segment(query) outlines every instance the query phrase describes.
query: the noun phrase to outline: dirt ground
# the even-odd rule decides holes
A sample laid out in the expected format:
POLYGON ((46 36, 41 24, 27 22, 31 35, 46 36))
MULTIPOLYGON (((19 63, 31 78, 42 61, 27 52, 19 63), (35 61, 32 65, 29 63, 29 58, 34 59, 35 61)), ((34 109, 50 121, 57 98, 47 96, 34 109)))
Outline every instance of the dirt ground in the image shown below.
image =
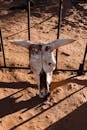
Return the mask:
MULTIPOLYGON (((46 101, 39 98, 37 94, 38 92, 37 85, 34 79, 34 75, 28 70, 6 70, 0 69, 0 130, 87 130, 87 73, 84 75, 78 77, 76 73, 70 72, 61 72, 53 75, 53 79, 50 90, 51 90, 51 94, 46 101)), ((72 38, 76 40, 74 43, 58 48, 58 68, 69 69, 78 69, 79 65, 82 61, 87 41, 87 3, 80 3, 68 11, 66 16, 62 23, 60 34, 60 38, 72 38)), ((8 0, 0 0, 0 11, 1 27, 3 36, 3 40, 5 49, 6 64, 12 66, 29 66, 29 51, 23 47, 19 47, 10 43, 9 40, 22 38, 23 39, 28 39, 27 22, 27 13, 25 9, 21 10, 10 10, 8 9, 14 5, 8 0)), ((56 2, 51 1, 54 2, 46 5, 43 4, 39 6, 34 4, 31 8, 31 41, 38 42, 49 42, 55 40, 57 36, 57 20, 58 22, 57 13, 57 6, 56 2)), ((2 52, 0 50, 0 65, 4 65, 3 64, 2 52)), ((84 69, 87 70, 87 56, 84 69)))

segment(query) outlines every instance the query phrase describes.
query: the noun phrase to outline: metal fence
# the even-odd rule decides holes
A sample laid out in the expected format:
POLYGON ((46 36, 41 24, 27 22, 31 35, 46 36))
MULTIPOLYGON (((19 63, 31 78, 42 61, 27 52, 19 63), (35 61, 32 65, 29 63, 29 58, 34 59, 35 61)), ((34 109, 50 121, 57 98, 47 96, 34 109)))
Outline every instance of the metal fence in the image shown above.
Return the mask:
MULTIPOLYGON (((57 62, 58 64, 58 48, 56 51, 56 68, 54 72, 55 72, 64 71, 62 72, 67 71, 75 72, 78 74, 76 75, 81 75, 86 73, 87 71, 87 70, 84 70, 84 66, 87 53, 87 44, 85 50, 82 63, 80 64, 78 69, 58 69, 57 62)), ((4 48, 3 40, 1 28, 0 29, 0 47, 1 49, 0 50, 2 51, 4 64, 3 66, 0 66, 0 68, 5 69, 30 69, 30 67, 22 67, 12 66, 8 66, 6 63, 5 53, 4 48)), ((57 35, 57 39, 59 39, 60 35, 61 24, 62 18, 62 12, 63 0, 59 0, 59 7, 58 5, 59 10, 58 8, 59 12, 57 13, 58 15, 58 22, 57 35)), ((28 13, 27 17, 28 23, 27 29, 28 27, 28 37, 29 41, 31 37, 31 31, 30 33, 31 28, 30 21, 30 14, 31 16, 30 10, 31 12, 30 8, 30 4, 31 0, 27 0, 27 15, 28 13)))

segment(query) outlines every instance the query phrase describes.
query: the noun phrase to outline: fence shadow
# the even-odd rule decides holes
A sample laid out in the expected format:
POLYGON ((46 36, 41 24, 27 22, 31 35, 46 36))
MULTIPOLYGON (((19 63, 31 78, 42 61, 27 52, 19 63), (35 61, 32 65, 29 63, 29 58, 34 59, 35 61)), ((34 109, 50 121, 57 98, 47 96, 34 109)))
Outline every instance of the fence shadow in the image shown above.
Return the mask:
POLYGON ((86 79, 82 80, 75 77, 78 77, 76 76, 77 75, 73 76, 64 80, 57 82, 52 82, 51 85, 51 89, 50 87, 51 91, 52 91, 57 88, 61 86, 65 85, 69 83, 75 83, 79 85, 87 86, 87 80, 86 79))
MULTIPOLYGON (((84 8, 84 6, 78 3, 83 3, 84 4, 84 2, 81 2, 81 1, 77 2, 77 4, 73 5, 77 11, 77 14, 74 16, 75 21, 73 22, 73 21, 70 21, 66 19, 66 18, 63 20, 63 26, 68 25, 71 26, 72 28, 82 27, 83 29, 87 29, 86 22, 87 21, 86 16, 87 16, 87 9, 86 8, 84 8), (79 10, 79 11, 78 11, 79 10), (79 18, 78 17, 79 17, 79 18), (79 24, 78 24, 79 23, 79 24), (82 23, 83 23, 83 24, 82 23), (81 24, 82 24, 82 25, 81 24)), ((69 10, 66 15, 69 16, 73 14, 73 10, 69 10)))
MULTIPOLYGON (((77 23, 78 22, 81 23, 84 23, 84 24, 83 25, 83 27, 81 28, 87 29, 86 25, 86 21, 85 24, 84 22, 84 19, 87 21, 85 17, 86 17, 87 13, 87 9, 83 8, 84 7, 79 4, 81 1, 80 1, 78 2, 74 5, 72 4, 73 5, 69 7, 69 5, 66 5, 66 7, 64 7, 64 9, 62 13, 63 14, 65 19, 63 19, 63 25, 61 26, 69 25, 74 28, 78 27, 79 24, 77 23), (80 10, 80 14, 81 13, 80 15, 78 11, 78 16, 79 15, 81 16, 81 20, 80 21, 78 20, 75 22, 70 21, 66 19, 66 15, 69 16, 73 14, 73 11, 70 11, 70 8, 72 8, 72 6, 76 6, 74 7, 78 10, 80 10), (68 8, 68 12, 66 13, 65 13, 67 10, 68 8)), ((44 16, 45 17, 44 13, 51 14, 51 16, 48 16, 41 22, 39 24, 43 23, 48 20, 49 20, 53 17, 57 15, 58 15, 59 8, 58 10, 59 2, 59 0, 50 1, 48 0, 46 1, 41 1, 35 2, 35 3, 31 8, 31 16, 34 16, 39 18, 44 16)), ((8 9, 8 13, 4 14, 0 14, 0 19, 10 19, 10 17, 12 17, 16 14, 20 12, 21 12, 22 14, 21 9, 17 9, 9 10, 9 9, 11 5, 12 7, 12 3, 9 1, 11 0, 9 0, 8 5, 5 5, 5 3, 4 1, 2 5, 2 2, 0 2, 0 6, 4 8, 4 9, 8 8, 5 6, 8 6, 9 7, 8 9)), ((16 35, 21 32, 17 32, 17 34, 16 33, 11 35, 14 35, 12 36, 16 35)), ((55 25, 54 29, 59 28, 57 27, 59 26, 55 25)), ((1 8, 0 10, 2 10, 1 8)))
POLYGON ((16 102, 16 100, 22 97, 20 96, 16 98, 12 97, 12 95, 9 96, 2 99, 0 99, 0 118, 1 118, 8 115, 12 114, 21 110, 24 109, 28 110, 33 108, 36 107, 36 106, 41 104, 44 100, 40 99, 39 96, 35 95, 37 96, 32 97, 32 98, 25 101, 22 101, 16 102))
MULTIPOLYGON (((74 81, 72 82, 76 82, 83 85, 84 86, 79 89, 71 93, 62 99, 60 100, 56 103, 55 103, 51 106, 46 109, 43 110, 30 118, 24 121, 23 122, 16 125, 12 128, 10 129, 12 130, 18 128, 18 127, 23 125, 33 119, 37 117, 42 114, 43 114, 47 111, 59 104, 65 100, 69 98, 73 95, 79 92, 85 88, 87 87, 86 83, 87 81, 86 80, 80 81, 82 80, 76 80, 78 81, 74 81)), ((56 127, 54 126, 53 125, 56 125, 54 124, 51 126, 50 126, 46 129, 49 130, 57 130, 59 129, 53 129, 56 127), (52 127, 52 129, 50 128, 52 127)), ((65 84, 69 82, 71 82, 69 78, 68 80, 66 80, 65 84)), ((62 82, 61 80, 60 85, 64 84, 63 80, 62 82)), ((43 104, 42 102, 39 106, 43 105, 43 104)), ((63 129, 63 130, 67 130, 68 129, 63 129)), ((62 130, 62 129, 62 128, 60 129, 58 130, 62 130)), ((30 110, 28 109, 27 109, 25 110, 30 110)), ((75 130, 73 129, 72 129, 70 130, 75 130)), ((73 80, 73 79, 72 78, 72 80, 73 80)), ((57 83, 58 83, 58 82, 57 81, 57 83)), ((58 87, 58 86, 57 85, 57 87, 58 87)), ((24 110, 24 112, 25 112, 25 111, 24 110)), ((61 127, 61 126, 60 125, 60 127, 61 127)))
POLYGON ((63 118, 53 124, 44 130, 86 130, 87 128, 87 103, 85 103, 79 107, 75 110, 63 118))
MULTIPOLYGON (((36 106, 41 104, 44 100, 41 99, 37 96, 32 97, 32 98, 25 101, 16 102, 17 100, 17 99, 21 98, 21 96, 16 98, 13 97, 13 95, 17 93, 16 91, 16 93, 12 94, 11 95, 6 97, 2 99, 0 99, 0 118, 10 114, 14 113, 23 109, 29 110, 30 109, 36 107, 36 106)), ((19 83, 14 82, 10 83, 0 82, 0 88, 7 88, 18 89, 22 89, 18 91, 19 92, 25 89, 30 87, 34 88, 38 86, 35 84, 31 84, 27 82, 17 82, 19 83)), ((84 86, 85 87, 81 88, 68 96, 63 99, 59 101, 59 103, 69 97, 73 94, 77 92, 86 87, 87 87, 87 80, 73 79, 73 77, 70 78, 59 82, 54 83, 56 87, 72 82, 70 83, 76 83, 84 86)))
MULTIPOLYGON (((51 0, 53 1, 46 0, 48 1, 41 1, 43 0, 34 2, 33 7, 31 4, 31 16, 39 17, 43 17, 41 16, 45 14, 44 13, 52 14, 52 16, 57 15, 58 15, 59 7, 59 0, 53 0, 55 1, 51 0)), ((23 5, 23 1, 19 2, 16 2, 16 6, 14 1, 13 4, 10 0, 8 2, 8 4, 6 4, 6 1, 0 2, 0 10, 5 9, 9 10, 8 11, 8 13, 0 16, 1 19, 7 17, 5 18, 12 16, 16 13, 20 13, 18 12, 25 9, 27 10, 27 5, 25 8, 26 3, 26 1, 24 2, 25 4, 24 3, 23 5), (11 10, 9 9, 12 7, 16 7, 11 10), (20 5, 24 6, 24 8, 22 7, 20 7, 20 5)), ((65 17, 66 17, 66 13, 65 12, 70 9, 71 9, 74 5, 76 9, 81 11, 83 14, 83 16, 86 16, 87 15, 86 11, 87 13, 87 9, 83 8, 84 7, 79 4, 80 3, 84 3, 84 1, 82 2, 79 0, 76 4, 72 3, 70 5, 66 4, 65 0, 64 3, 63 7, 64 6, 63 12, 62 12, 65 17)), ((70 16, 68 15, 72 15, 73 11, 71 14, 71 11, 68 11, 67 15, 70 16)), ((32 1, 31 2, 32 4, 32 1)), ((68 2, 69 4, 69 1, 68 2)))
POLYGON ((27 82, 11 82, 13 83, 0 82, 0 88, 8 88, 15 89, 19 89, 18 91, 4 98, 0 99, 0 118, 1 118, 10 114, 12 114, 21 110, 24 109, 28 110, 37 106, 38 105, 39 105, 44 101, 38 97, 40 96, 37 96, 37 95, 25 101, 22 101, 22 100, 18 102, 17 101, 19 98, 20 100, 22 96, 17 97, 19 96, 16 97, 16 98, 13 96, 18 94, 16 93, 21 93, 21 91, 25 90, 25 89, 30 87, 34 89, 34 88, 38 86, 35 84, 31 84, 27 82))
POLYGON ((33 88, 37 88, 37 85, 36 84, 32 84, 28 82, 0 82, 0 88, 7 88, 18 89, 25 88, 25 89, 30 87, 33 88))

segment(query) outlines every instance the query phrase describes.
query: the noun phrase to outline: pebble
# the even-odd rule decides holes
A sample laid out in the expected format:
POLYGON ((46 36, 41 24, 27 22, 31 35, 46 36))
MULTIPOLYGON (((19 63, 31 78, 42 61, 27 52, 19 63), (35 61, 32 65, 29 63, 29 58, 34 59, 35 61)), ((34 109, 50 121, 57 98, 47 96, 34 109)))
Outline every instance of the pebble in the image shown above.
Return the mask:
POLYGON ((63 52, 61 54, 66 56, 70 56, 70 54, 63 52))
POLYGON ((23 120, 23 119, 20 115, 19 118, 18 116, 19 120, 23 120))
POLYGON ((44 105, 40 108, 42 108, 42 110, 44 110, 48 108, 48 105, 44 105))
POLYGON ((43 27, 42 26, 38 27, 41 29, 39 30, 43 30, 43 27))
POLYGON ((0 117, 0 123, 2 123, 2 119, 0 117))
POLYGON ((68 86, 68 90, 71 90, 73 88, 73 84, 69 84, 68 86))

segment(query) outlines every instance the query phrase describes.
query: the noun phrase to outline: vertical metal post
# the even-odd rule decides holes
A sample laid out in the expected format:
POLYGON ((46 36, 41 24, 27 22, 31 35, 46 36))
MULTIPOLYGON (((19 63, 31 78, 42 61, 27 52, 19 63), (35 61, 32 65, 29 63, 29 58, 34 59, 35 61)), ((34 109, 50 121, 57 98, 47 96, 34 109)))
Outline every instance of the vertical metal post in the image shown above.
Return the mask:
MULTIPOLYGON (((30 40, 30 0, 27 0, 27 7, 28 19, 28 40, 30 40)), ((30 48, 29 50, 29 61, 30 59, 30 48)), ((30 68, 30 64, 29 62, 29 66, 30 68)))
POLYGON ((27 7, 28 19, 28 40, 30 40, 30 0, 27 0, 27 7))
POLYGON ((84 67, 86 57, 87 51, 87 45, 86 43, 85 53, 84 54, 83 61, 83 65, 84 67))
MULTIPOLYGON (((62 18, 62 6, 63 0, 59 0, 59 6, 58 19, 58 26, 57 35, 57 39, 59 39, 60 34, 60 30, 62 18)), ((56 49, 56 70, 58 66, 57 67, 58 59, 58 49, 56 49)))
POLYGON ((5 54, 4 50, 3 41, 1 29, 0 27, 0 35, 1 43, 1 47, 3 55, 4 66, 6 67, 6 65, 5 54))
POLYGON ((79 72, 78 70, 77 75, 81 75, 84 74, 84 68, 85 62, 87 51, 87 43, 86 45, 85 51, 84 55, 83 60, 79 67, 79 72))

